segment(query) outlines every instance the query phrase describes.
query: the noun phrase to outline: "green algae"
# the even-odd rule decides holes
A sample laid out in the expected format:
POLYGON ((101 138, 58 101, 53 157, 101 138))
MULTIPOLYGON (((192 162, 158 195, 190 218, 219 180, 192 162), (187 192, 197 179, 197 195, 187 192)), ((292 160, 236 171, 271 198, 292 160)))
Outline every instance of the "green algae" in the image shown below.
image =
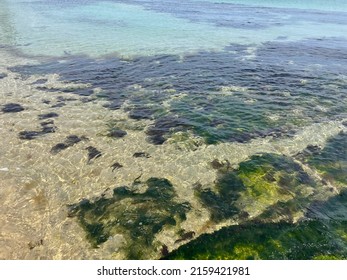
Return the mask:
POLYGON ((300 159, 302 160, 310 166, 318 170, 318 171, 324 179, 333 183, 339 186, 343 187, 347 185, 347 132, 340 132, 337 136, 330 138, 327 142, 325 146, 322 150, 316 149, 310 151, 309 147, 304 152, 299 155, 300 159))
POLYGON ((289 215, 282 211, 295 212, 298 205, 291 200, 286 202, 277 202, 281 205, 274 205, 269 208, 259 216, 252 220, 240 225, 235 225, 223 228, 211 234, 203 234, 196 239, 180 247, 164 258, 171 259, 281 259, 307 259, 324 260, 347 259, 347 190, 344 190, 324 201, 314 201, 309 204, 302 199, 301 203, 306 204, 306 217, 295 223, 285 221, 273 222, 275 215, 289 215))
POLYGON ((302 260, 309 259, 347 259, 347 240, 341 238, 339 231, 347 229, 347 221, 339 222, 332 221, 328 222, 323 222, 319 220, 308 220, 293 224, 284 222, 276 223, 251 223, 224 228, 212 234, 204 234, 189 243, 182 246, 168 255, 165 259, 208 259, 212 260, 223 259, 240 259, 244 260, 253 259, 298 259, 302 260))
POLYGON ((114 235, 119 234, 123 234, 127 242, 126 249, 128 259, 141 259, 148 258, 148 253, 153 252, 153 242, 157 233, 158 233, 166 227, 175 227, 182 221, 186 219, 186 214, 190 207, 189 203, 184 202, 180 203, 175 201, 176 195, 173 185, 167 179, 159 178, 150 178, 144 184, 136 180, 131 187, 122 186, 114 189, 112 197, 108 198, 101 196, 94 201, 84 200, 77 204, 69 205, 69 217, 77 217, 81 225, 87 234, 87 238, 94 247, 96 247, 107 240, 114 235), (145 187, 145 191, 141 190, 145 187))
POLYGON ((239 167, 234 170, 222 167, 218 169, 218 177, 213 187, 209 188, 196 188, 196 193, 202 204, 210 210, 211 214, 211 219, 216 222, 231 218, 236 218, 247 213, 252 216, 256 216, 267 210, 272 206, 277 206, 280 208, 287 208, 286 202, 291 201, 293 213, 301 209, 294 200, 294 198, 300 202, 298 198, 303 197, 302 192, 304 188, 315 188, 317 184, 303 169, 300 165, 290 158, 285 156, 274 154, 253 155, 248 161, 240 163, 239 167))

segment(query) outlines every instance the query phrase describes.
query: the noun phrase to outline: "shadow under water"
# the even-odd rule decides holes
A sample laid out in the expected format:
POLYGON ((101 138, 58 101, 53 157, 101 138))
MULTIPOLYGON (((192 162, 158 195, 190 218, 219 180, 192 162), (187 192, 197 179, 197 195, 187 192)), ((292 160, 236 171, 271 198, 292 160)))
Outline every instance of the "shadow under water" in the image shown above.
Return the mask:
POLYGON ((157 178, 150 178, 144 183, 136 180, 131 187, 119 187, 114 189, 112 196, 108 198, 103 195, 92 202, 92 201, 85 199, 78 203, 68 206, 69 212, 69 217, 77 217, 84 230, 86 231, 88 239, 94 247, 97 247, 114 235, 118 234, 122 234, 126 241, 126 245, 127 259, 145 259, 152 254, 155 247, 153 243, 156 235, 164 228, 171 227, 179 227, 179 224, 186 219, 186 213, 190 208, 189 202, 175 202, 176 193, 173 186, 167 179, 157 178))

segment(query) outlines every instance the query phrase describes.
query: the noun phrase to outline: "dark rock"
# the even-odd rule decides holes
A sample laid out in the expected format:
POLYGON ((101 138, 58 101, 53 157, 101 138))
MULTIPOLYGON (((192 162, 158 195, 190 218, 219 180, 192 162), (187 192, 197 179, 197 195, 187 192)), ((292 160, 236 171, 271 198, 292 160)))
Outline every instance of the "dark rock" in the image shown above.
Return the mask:
POLYGON ((211 163, 212 168, 217 169, 219 169, 223 167, 223 164, 220 162, 218 161, 220 160, 214 159, 211 163))
POLYGON ((112 171, 112 172, 117 169, 119 169, 123 167, 123 165, 122 165, 118 162, 116 162, 111 165, 112 171))
POLYGON ((23 140, 32 140, 42 135, 42 132, 38 131, 21 131, 19 134, 19 138, 23 140))
POLYGON ((159 118, 159 119, 156 120, 154 124, 147 129, 146 133, 149 137, 146 139, 151 143, 158 145, 163 144, 166 140, 164 136, 164 135, 180 131, 185 131, 190 128, 192 128, 192 124, 191 126, 186 119, 185 119, 170 115, 159 118))
POLYGON ((163 144, 166 140, 162 135, 157 135, 153 136, 150 136, 146 138, 148 142, 149 142, 155 145, 159 145, 163 144))
POLYGON ((304 161, 305 161, 306 158, 310 156, 318 155, 321 152, 322 148, 316 145, 308 145, 304 150, 296 154, 294 157, 299 160, 304 161))
POLYGON ((59 116, 57 113, 53 112, 50 113, 37 115, 39 116, 37 117, 41 120, 49 118, 54 118, 59 116))
POLYGON ((58 108, 62 107, 66 105, 64 102, 59 102, 51 106, 51 108, 58 108))
POLYGON ((94 94, 94 90, 92 89, 77 89, 79 90, 75 90, 78 95, 83 96, 89 96, 93 94, 94 94))
POLYGON ((40 123, 42 127, 42 131, 41 129, 42 134, 50 133, 54 133, 56 130, 57 129, 55 125, 54 127, 54 121, 52 120, 47 120, 49 121, 45 121, 40 123))
POLYGON ((72 101, 76 101, 77 99, 78 98, 74 98, 68 97, 70 98, 62 96, 59 96, 55 99, 57 99, 57 101, 61 102, 72 101))
POLYGON ((49 88, 45 86, 37 86, 36 89, 41 90, 47 92, 59 92, 60 90, 61 89, 53 88, 49 88))
POLYGON ((148 153, 144 152, 137 152, 133 154, 133 157, 140 158, 138 157, 146 158, 150 158, 150 155, 148 153))
POLYGON ((52 147, 50 151, 52 155, 53 154, 56 154, 65 149, 68 148, 68 147, 69 146, 64 143, 59 143, 57 144, 53 147, 52 147))
POLYGON ((94 147, 92 146, 90 146, 85 149, 88 150, 88 163, 90 163, 90 161, 99 157, 103 154, 102 153, 94 147))
POLYGON ((234 142, 245 143, 251 140, 252 139, 252 135, 244 133, 242 134, 238 133, 236 134, 235 132, 235 134, 231 136, 228 140, 231 142, 234 142))
POLYGON ((86 139, 86 138, 82 136, 81 138, 75 135, 70 135, 66 137, 65 143, 69 146, 71 146, 75 144, 80 142, 81 141, 86 139))
POLYGON ((43 127, 49 125, 54 125, 54 121, 52 120, 46 120, 48 121, 44 121, 39 124, 43 127))
POLYGON ((57 128, 54 126, 54 122, 53 120, 49 120, 40 123, 41 127, 42 127, 41 130, 35 131, 23 131, 19 133, 19 138, 23 140, 32 140, 40 136, 43 136, 44 134, 53 133, 55 132, 57 128))
POLYGON ((161 251, 161 255, 164 257, 168 255, 169 253, 168 247, 164 244, 165 245, 162 245, 161 251))
POLYGON ((83 97, 79 99, 81 100, 80 101, 83 103, 88 103, 93 101, 94 99, 93 98, 83 97))
POLYGON ((154 115, 154 110, 149 108, 143 107, 137 107, 133 109, 129 112, 129 118, 137 120, 144 119, 152 119, 153 113, 154 115))
POLYGON ((40 84, 43 84, 47 82, 49 80, 45 79, 39 79, 32 83, 32 85, 40 84))
POLYGON ((195 232, 194 231, 191 231, 181 234, 181 238, 175 241, 175 244, 179 243, 183 241, 192 239, 195 235, 195 232))
MULTIPOLYGON (((177 197, 174 186, 166 178, 150 178, 145 182, 136 182, 130 187, 124 186, 116 187, 113 191, 113 196, 108 196, 102 195, 92 200, 84 199, 80 202, 72 205, 68 205, 68 217, 76 217, 80 223, 81 227, 85 230, 87 239, 91 242, 92 246, 96 248, 116 233, 122 234, 127 242, 127 259, 143 259, 148 258, 148 252, 157 251, 156 235, 167 227, 179 227, 181 223, 186 220, 186 215, 191 209, 189 202, 177 202, 177 197), (145 192, 138 193, 136 189, 137 184, 146 184, 148 187, 145 192)), ((162 250, 163 255, 168 253, 168 248, 164 246, 162 250)))
POLYGON ((0 79, 2 79, 8 76, 6 75, 8 74, 3 73, 0 73, 0 79))
POLYGON ((87 139, 86 138, 82 136, 81 138, 75 135, 71 135, 67 137, 63 143, 59 143, 53 147, 52 146, 51 152, 52 154, 56 154, 63 150, 76 144, 83 140, 87 139))
POLYGON ((4 105, 3 104, 2 112, 5 113, 16 113, 24 110, 24 109, 20 104, 14 103, 9 103, 4 105))
POLYGON ((127 132, 123 130, 119 129, 111 129, 107 135, 107 136, 115 138, 121 138, 125 136, 126 134, 127 136, 127 132))
POLYGON ((44 126, 42 129, 42 134, 50 133, 54 133, 56 131, 56 127, 54 126, 44 126))
POLYGON ((108 103, 102 106, 106 108, 107 108, 111 110, 116 110, 120 109, 124 102, 125 101, 115 100, 113 101, 108 103))

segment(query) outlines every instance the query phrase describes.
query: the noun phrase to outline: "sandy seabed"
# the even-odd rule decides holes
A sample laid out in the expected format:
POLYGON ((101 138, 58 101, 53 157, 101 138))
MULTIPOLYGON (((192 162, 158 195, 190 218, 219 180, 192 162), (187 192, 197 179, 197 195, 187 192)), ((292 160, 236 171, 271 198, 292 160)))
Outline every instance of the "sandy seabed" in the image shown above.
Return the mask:
MULTIPOLYGON (((181 142, 167 141, 162 145, 154 145, 146 142, 145 128, 152 124, 151 120, 130 120, 124 110, 110 110, 102 106, 104 101, 96 97, 98 89, 94 89, 95 94, 88 97, 82 97, 72 93, 52 92, 40 90, 35 82, 44 79, 46 88, 78 88, 86 86, 82 84, 69 84, 61 82, 57 74, 40 76, 36 75, 25 77, 8 69, 11 66, 34 63, 36 59, 24 58, 2 49, 0 53, 0 73, 5 74, 0 81, 0 106, 11 103, 19 104, 25 109, 19 112, 0 112, 0 248, 0 259, 123 259, 127 257, 123 247, 128 241, 120 234, 115 235, 97 248, 93 248, 86 238, 86 234, 76 219, 68 218, 67 205, 77 203, 85 198, 92 199, 101 195, 109 196, 114 188, 120 186, 128 186, 138 179, 145 181, 151 177, 166 178, 174 185, 178 201, 189 201, 191 209, 180 226, 186 232, 195 231, 196 237, 205 232, 210 232, 236 222, 231 220, 215 224, 210 223, 208 210, 202 206, 194 194, 193 186, 197 183, 206 186, 212 185, 216 179, 217 171, 211 167, 211 162, 216 159, 228 161, 232 167, 237 167, 239 163, 258 153, 274 153, 292 156, 306 148, 308 144, 323 147, 327 139, 346 129, 340 121, 330 121, 305 127, 292 138, 273 139, 269 137, 260 139, 255 139, 248 143, 225 143, 214 145, 201 144, 191 149, 191 144, 200 141, 195 137, 181 142), (31 140, 20 139, 19 134, 24 131, 41 131, 43 127, 42 122, 48 122, 53 131, 31 140), (126 136, 116 139, 107 136, 108 124, 115 121, 127 132, 126 136), (57 153, 51 153, 52 147, 65 141, 72 134, 83 140, 57 153), (102 156, 88 160, 88 147, 95 147, 102 156), (40 120, 40 116, 53 112, 57 115, 40 120), (134 157, 134 153, 147 153, 148 157, 134 157), (111 168, 116 161, 123 166, 119 169, 111 168), (65 106, 54 106, 65 100, 65 106)), ((165 244, 171 249, 179 247, 175 242, 179 237, 174 228, 165 228, 154 239, 161 244, 165 244)), ((325 197, 333 194, 322 187, 317 196, 325 197)), ((160 257, 159 248, 147 257, 154 259, 160 257)))

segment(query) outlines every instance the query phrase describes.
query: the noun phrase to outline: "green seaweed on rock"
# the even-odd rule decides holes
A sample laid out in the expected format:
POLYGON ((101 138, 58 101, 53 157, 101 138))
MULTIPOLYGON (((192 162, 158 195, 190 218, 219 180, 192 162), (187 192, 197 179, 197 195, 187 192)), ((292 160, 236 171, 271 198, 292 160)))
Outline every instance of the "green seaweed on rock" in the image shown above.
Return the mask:
POLYGON ((84 230, 86 231, 88 239, 95 248, 106 241, 115 234, 122 234, 125 238, 127 242, 126 249, 128 259, 139 259, 148 258, 148 254, 154 251, 153 242, 157 233, 158 233, 166 227, 176 226, 182 221, 186 219, 186 214, 190 207, 189 203, 184 202, 180 203, 175 201, 176 195, 173 185, 167 179, 159 178, 150 178, 144 184, 136 180, 131 187, 122 186, 114 189, 112 197, 108 198, 101 196, 92 202, 88 200, 83 200, 77 204, 69 205, 69 217, 77 217, 84 230), (144 192, 140 190, 146 188, 144 192))
POLYGON ((293 224, 284 222, 276 223, 250 223, 243 225, 237 225, 228 227, 211 234, 204 234, 189 243, 182 246, 165 257, 165 259, 208 259, 212 260, 221 259, 240 259, 244 260, 253 259, 271 259, 275 260, 288 259, 299 259, 303 260, 312 259, 347 259, 347 239, 343 237, 347 229, 347 221, 339 222, 323 222, 319 220, 308 220, 293 224))
POLYGON ((165 259, 277 259, 311 259, 322 260, 347 259, 347 190, 344 190, 324 201, 314 201, 309 204, 301 198, 301 203, 307 207, 306 218, 294 223, 285 221, 273 222, 274 217, 282 215, 288 215, 282 211, 295 212, 297 205, 292 200, 285 202, 280 202, 270 207, 258 217, 242 225, 235 225, 223 228, 211 234, 203 234, 196 239, 182 246, 165 256, 165 259))
MULTIPOLYGON (((196 193, 203 205, 207 207, 211 213, 211 219, 216 222, 231 218, 236 218, 242 214, 247 213, 253 216, 257 216, 270 207, 276 205, 283 208, 283 204, 294 199, 298 199, 303 196, 302 191, 306 188, 315 188, 317 183, 305 172, 301 166, 290 158, 281 155, 273 154, 253 155, 249 160, 242 162, 236 170, 231 170, 228 168, 218 168, 218 177, 213 188, 196 188, 196 193)), ((299 205, 294 205, 290 208, 300 210, 299 205)))

